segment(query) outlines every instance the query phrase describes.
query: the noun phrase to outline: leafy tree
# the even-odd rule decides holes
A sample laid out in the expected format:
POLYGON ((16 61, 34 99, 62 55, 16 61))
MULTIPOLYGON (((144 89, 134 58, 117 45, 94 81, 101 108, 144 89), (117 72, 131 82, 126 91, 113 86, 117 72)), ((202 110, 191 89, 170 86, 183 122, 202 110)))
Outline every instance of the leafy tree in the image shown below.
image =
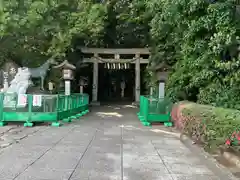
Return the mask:
POLYGON ((148 45, 149 41, 149 32, 148 34, 150 28, 148 23, 151 17, 149 13, 146 12, 146 7, 145 0, 111 0, 106 4, 108 14, 108 18, 106 20, 105 35, 104 42, 104 46, 111 47, 131 48, 136 47, 144 47, 148 45))
POLYGON ((151 31, 154 41, 152 63, 158 64, 163 61, 173 66, 173 68, 167 83, 168 95, 177 100, 181 98, 179 95, 184 93, 186 99, 203 103, 235 108, 239 108, 239 66, 240 65, 238 48, 239 44, 239 20, 236 15, 236 6, 233 1, 214 1, 214 2, 202 0, 164 0, 160 1, 151 1, 148 6, 153 14, 155 14, 151 22, 151 31))

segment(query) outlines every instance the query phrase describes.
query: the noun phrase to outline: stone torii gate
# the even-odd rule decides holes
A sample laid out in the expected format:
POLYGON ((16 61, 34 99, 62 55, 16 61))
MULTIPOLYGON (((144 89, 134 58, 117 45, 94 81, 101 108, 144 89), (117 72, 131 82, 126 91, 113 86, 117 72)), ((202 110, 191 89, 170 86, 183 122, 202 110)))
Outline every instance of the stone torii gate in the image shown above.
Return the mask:
POLYGON ((80 48, 82 53, 86 55, 87 54, 91 56, 83 59, 83 62, 93 63, 93 76, 92 99, 92 103, 94 104, 98 104, 98 69, 99 71, 98 64, 101 63, 131 63, 135 64, 135 102, 138 103, 140 99, 140 64, 148 64, 148 60, 149 54, 150 54, 149 49, 145 48, 122 49, 118 49, 92 48, 80 48), (100 56, 102 55, 109 56, 106 58, 104 58, 100 56), (129 56, 133 58, 125 58, 122 56, 129 56), (147 54, 147 59, 146 57, 147 54), (108 58, 111 57, 113 58, 108 58))

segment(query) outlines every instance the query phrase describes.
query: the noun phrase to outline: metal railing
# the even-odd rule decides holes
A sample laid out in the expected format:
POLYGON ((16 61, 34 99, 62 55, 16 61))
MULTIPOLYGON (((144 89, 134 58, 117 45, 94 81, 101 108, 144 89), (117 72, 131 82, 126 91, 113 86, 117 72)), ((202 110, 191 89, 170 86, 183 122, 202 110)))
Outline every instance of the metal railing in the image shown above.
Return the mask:
POLYGON ((88 94, 73 94, 68 96, 64 95, 54 95, 32 94, 12 94, 0 93, 0 126, 4 126, 9 122, 25 122, 23 126, 33 126, 34 123, 39 122, 52 122, 52 126, 60 126, 60 120, 71 121, 71 118, 75 118, 85 114, 88 112, 89 98, 88 94))
POLYGON ((141 96, 140 99, 140 110, 138 114, 139 119, 143 124, 148 126, 152 123, 157 122, 162 122, 167 126, 172 126, 171 117, 171 113, 172 105, 171 101, 167 99, 163 99, 155 98, 151 96, 141 96))

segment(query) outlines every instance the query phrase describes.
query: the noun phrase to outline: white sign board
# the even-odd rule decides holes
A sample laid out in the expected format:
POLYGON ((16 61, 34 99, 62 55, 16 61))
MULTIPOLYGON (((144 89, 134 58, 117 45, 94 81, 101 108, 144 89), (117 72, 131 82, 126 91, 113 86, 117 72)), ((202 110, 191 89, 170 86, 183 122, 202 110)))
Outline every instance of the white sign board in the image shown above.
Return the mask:
POLYGON ((33 106, 36 106, 41 107, 42 103, 42 95, 33 95, 33 106))
POLYGON ((25 107, 27 104, 27 95, 25 94, 19 94, 18 97, 17 106, 20 107, 25 107))

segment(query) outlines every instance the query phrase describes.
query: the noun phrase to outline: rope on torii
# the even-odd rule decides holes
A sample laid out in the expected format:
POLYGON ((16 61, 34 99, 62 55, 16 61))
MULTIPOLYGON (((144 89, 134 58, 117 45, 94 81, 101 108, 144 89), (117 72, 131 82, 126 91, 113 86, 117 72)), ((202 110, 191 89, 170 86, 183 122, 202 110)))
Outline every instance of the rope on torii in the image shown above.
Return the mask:
POLYGON ((113 59, 105 59, 100 57, 96 55, 95 54, 94 58, 103 63, 105 63, 105 66, 104 67, 108 69, 129 69, 130 67, 129 63, 130 64, 134 62, 138 59, 143 59, 141 58, 135 57, 132 59, 121 59, 119 58, 119 54, 115 54, 115 58, 113 59), (115 61, 120 61, 118 62, 115 61))

